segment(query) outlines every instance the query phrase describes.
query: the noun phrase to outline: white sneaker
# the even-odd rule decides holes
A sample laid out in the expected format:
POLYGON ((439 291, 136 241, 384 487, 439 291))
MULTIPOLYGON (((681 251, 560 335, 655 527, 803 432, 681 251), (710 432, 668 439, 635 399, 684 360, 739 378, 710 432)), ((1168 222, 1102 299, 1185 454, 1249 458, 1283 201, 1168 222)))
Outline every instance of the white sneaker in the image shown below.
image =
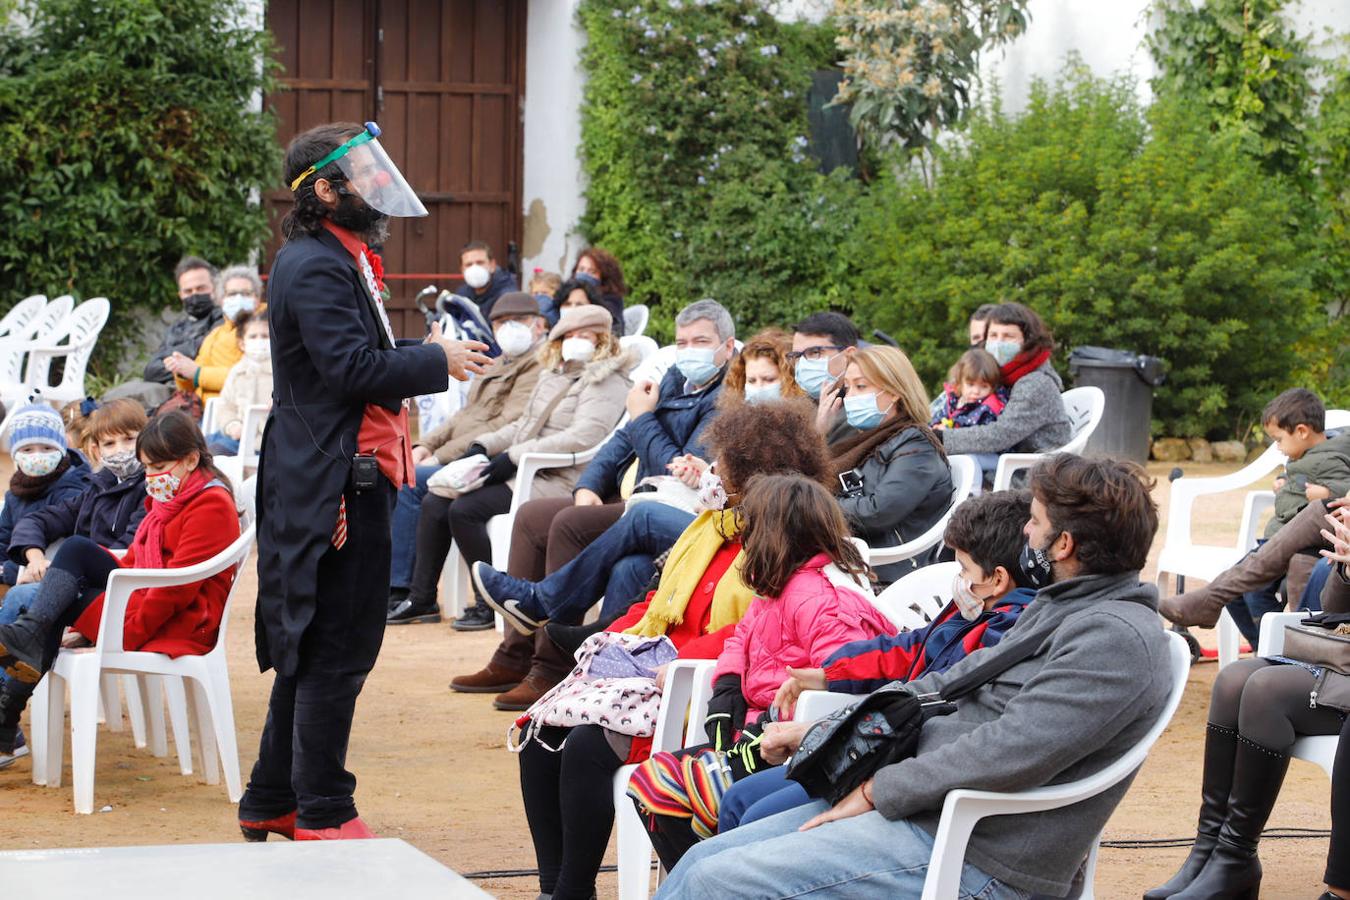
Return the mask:
POLYGON ((17 733, 13 749, 8 752, 0 750, 0 770, 6 769, 16 763, 19 759, 30 755, 30 751, 23 733, 20 729, 17 733))

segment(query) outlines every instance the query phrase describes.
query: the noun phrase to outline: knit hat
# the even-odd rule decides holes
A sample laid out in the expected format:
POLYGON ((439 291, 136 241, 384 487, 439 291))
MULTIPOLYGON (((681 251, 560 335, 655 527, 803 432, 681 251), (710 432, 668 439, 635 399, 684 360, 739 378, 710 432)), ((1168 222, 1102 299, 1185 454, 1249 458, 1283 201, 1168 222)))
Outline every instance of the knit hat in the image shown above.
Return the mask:
POLYGON ((549 336, 549 340, 558 340, 571 331, 584 328, 595 328, 608 331, 613 323, 611 313, 603 307, 594 305, 585 305, 577 307, 566 307, 562 309, 559 321, 552 329, 549 336))
POLYGON ((63 450, 67 449, 67 437, 63 421, 59 413, 48 405, 37 403, 30 403, 16 411, 11 419, 9 435, 10 452, 12 453, 26 446, 38 444, 47 444, 57 446, 63 450))

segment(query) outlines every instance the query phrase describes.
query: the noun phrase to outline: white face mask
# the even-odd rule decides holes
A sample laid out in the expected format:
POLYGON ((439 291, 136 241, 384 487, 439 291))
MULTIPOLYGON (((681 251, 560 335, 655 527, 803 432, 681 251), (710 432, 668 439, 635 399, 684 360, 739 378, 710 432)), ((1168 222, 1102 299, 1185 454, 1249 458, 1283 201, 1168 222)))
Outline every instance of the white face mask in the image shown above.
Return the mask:
POLYGON ((256 306, 256 298, 249 294, 236 293, 225 296, 222 302, 222 311, 225 319, 232 320, 244 311, 253 311, 256 306))
POLYGON ((593 342, 585 338, 574 337, 563 339, 561 350, 562 360, 569 362, 586 362, 593 358, 596 348, 593 342))
POLYGON ((476 290, 483 288, 489 283, 490 277, 490 273, 486 266, 478 264, 474 264, 467 267, 464 271, 463 276, 465 281, 468 285, 476 290))
POLYGON ((13 458, 18 469, 25 475, 36 478, 51 474, 60 464, 65 455, 64 451, 58 449, 52 450, 35 450, 23 449, 14 453, 13 458))
POLYGON ((530 327, 520 322, 510 321, 504 323, 495 330, 494 334, 496 341, 506 356, 511 357, 517 356, 527 351, 534 344, 534 336, 530 327))
POLYGON ((266 338, 248 338, 243 341, 243 353, 248 360, 255 362, 266 362, 270 357, 270 340, 266 338))

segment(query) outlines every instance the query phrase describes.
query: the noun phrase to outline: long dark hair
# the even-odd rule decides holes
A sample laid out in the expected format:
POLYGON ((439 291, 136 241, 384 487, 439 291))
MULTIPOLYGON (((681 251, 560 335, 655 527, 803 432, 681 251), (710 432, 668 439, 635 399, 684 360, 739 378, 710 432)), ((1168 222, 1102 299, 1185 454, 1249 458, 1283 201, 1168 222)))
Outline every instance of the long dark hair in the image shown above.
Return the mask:
POLYGON ((828 491, 817 482, 799 475, 758 475, 751 479, 741 509, 745 524, 742 532, 743 552, 742 579, 762 598, 778 598, 793 575, 810 559, 820 553, 825 553, 839 569, 848 574, 861 576, 865 580, 871 577, 870 569, 852 540, 848 524, 838 504, 828 491))
MULTIPOLYGON (((599 247, 589 247, 578 255, 577 264, 583 259, 590 258, 600 273, 601 288, 604 293, 616 295, 620 297, 626 297, 629 292, 623 274, 622 267, 617 258, 611 252, 599 247)), ((576 275, 576 266, 574 265, 572 276, 576 275)))
POLYGON ((230 480, 215 464, 205 438, 197 424, 190 416, 180 410, 173 410, 153 416, 139 434, 136 441, 136 453, 144 462, 160 464, 180 460, 195 452, 199 455, 199 466, 224 484, 227 490, 233 491, 230 480))
MULTIPOLYGON (((363 126, 353 122, 336 122, 315 127, 296 136, 288 145, 284 163, 284 177, 286 188, 305 170, 349 139, 362 131, 363 126)), ((315 235, 322 231, 322 221, 329 216, 329 210, 315 194, 314 185, 320 177, 336 184, 346 180, 335 160, 308 176, 293 193, 295 201, 294 205, 284 218, 281 225, 282 234, 287 241, 302 234, 315 235)))

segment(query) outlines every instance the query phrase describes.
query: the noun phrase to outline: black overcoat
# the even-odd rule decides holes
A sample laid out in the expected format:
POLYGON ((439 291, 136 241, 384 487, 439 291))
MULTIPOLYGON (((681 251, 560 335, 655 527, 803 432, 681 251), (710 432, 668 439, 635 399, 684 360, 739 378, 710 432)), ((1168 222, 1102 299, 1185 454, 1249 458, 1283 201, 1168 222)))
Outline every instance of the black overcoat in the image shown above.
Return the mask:
POLYGON ((320 559, 330 544, 341 498, 351 470, 363 411, 371 402, 397 412, 404 397, 443 391, 448 387, 447 360, 440 346, 428 344, 393 346, 379 319, 377 308, 350 254, 331 233, 291 238, 278 253, 269 277, 268 302, 273 379, 273 406, 265 427, 257 485, 259 585, 255 626, 258 662, 263 671, 274 666, 281 675, 295 675, 302 636, 322 603, 344 606, 343 598, 315 597, 320 559))

